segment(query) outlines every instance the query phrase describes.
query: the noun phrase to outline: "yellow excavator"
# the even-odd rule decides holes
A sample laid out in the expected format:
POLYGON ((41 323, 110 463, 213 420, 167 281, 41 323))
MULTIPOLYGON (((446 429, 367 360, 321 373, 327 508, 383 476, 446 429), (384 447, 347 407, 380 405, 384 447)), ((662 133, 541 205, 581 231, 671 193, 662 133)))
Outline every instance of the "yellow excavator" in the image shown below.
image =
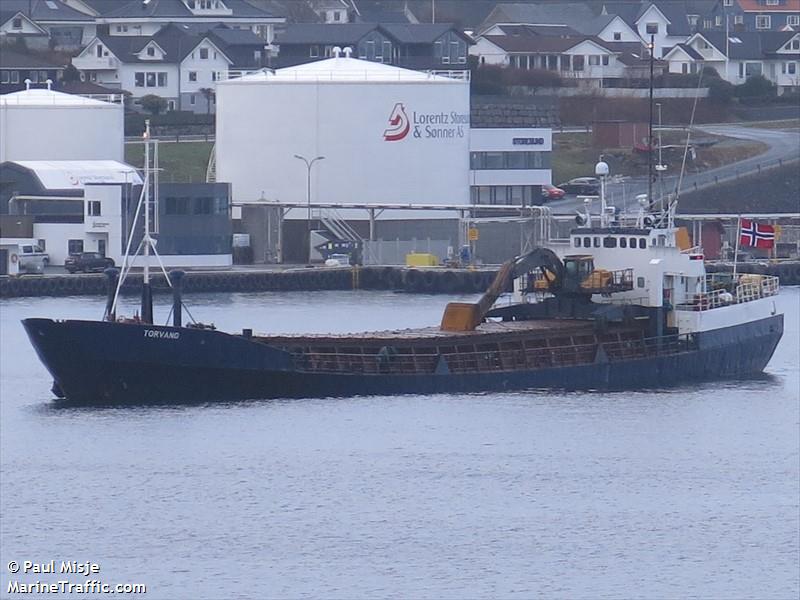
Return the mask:
POLYGON ((511 288, 513 281, 520 276, 540 270, 540 277, 536 279, 533 287, 537 291, 547 291, 554 294, 562 293, 586 296, 631 290, 633 286, 632 270, 614 272, 601 269, 594 269, 593 255, 574 255, 565 257, 563 261, 551 250, 544 248, 537 248, 528 253, 508 261, 501 266, 493 282, 479 300, 475 303, 452 302, 446 306, 440 327, 444 331, 472 331, 482 322, 498 298, 511 288))

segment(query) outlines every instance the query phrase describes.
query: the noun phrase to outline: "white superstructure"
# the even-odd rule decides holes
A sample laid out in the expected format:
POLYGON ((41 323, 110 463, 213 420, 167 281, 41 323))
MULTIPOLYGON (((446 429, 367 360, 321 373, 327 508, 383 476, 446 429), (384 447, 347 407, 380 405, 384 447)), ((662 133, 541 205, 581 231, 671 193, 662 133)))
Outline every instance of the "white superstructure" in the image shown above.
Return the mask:
MULTIPOLYGON (((338 55, 330 59, 279 70, 259 72, 217 84, 216 180, 230 182, 235 201, 246 202, 260 199, 283 202, 306 202, 309 168, 295 155, 308 159, 323 157, 310 169, 312 203, 396 203, 469 204, 469 81, 464 73, 447 76, 408 70, 338 55)), ((305 211, 295 210, 288 218, 305 218, 305 211)))
POLYGON ((124 160, 124 109, 122 104, 102 101, 45 89, 30 89, 0 96, 0 162, 28 160, 44 161, 51 160, 124 160))

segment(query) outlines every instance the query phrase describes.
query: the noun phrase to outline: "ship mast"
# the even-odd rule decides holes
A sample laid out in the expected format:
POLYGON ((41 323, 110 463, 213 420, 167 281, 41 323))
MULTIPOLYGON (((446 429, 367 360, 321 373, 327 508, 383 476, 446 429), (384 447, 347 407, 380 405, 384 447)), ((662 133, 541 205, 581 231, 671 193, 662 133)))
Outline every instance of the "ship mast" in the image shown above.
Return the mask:
MULTIPOLYGON (((137 257, 141 252, 144 256, 143 279, 140 314, 142 322, 153 324, 153 314, 152 291, 150 283, 150 254, 155 257, 169 287, 174 286, 156 249, 156 240, 151 236, 150 215, 150 186, 154 183, 153 175, 158 169, 157 161, 158 157, 157 148, 154 157, 157 164, 150 166, 151 146, 150 122, 148 118, 145 122, 145 131, 143 135, 144 147, 143 184, 136 210, 132 219, 121 272, 116 284, 116 288, 110 308, 106 311, 108 315, 115 315, 120 292, 125 279, 134 265, 137 257), (144 230, 142 238, 135 252, 131 256, 131 248, 136 231, 136 227, 142 208, 144 212, 144 230)), ((158 180, 156 175, 155 180, 156 186, 158 180)))

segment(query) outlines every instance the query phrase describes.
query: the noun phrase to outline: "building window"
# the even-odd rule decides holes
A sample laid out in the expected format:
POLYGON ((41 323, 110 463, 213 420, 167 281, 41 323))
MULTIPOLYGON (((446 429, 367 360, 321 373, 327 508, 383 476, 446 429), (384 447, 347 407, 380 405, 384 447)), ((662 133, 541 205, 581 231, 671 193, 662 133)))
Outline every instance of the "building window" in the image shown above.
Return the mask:
POLYGON ((602 65, 604 66, 608 66, 610 57, 607 55, 603 55, 602 58, 602 65))
POLYGON ((735 15, 734 18, 734 24, 736 25, 740 25, 744 23, 744 19, 743 15, 735 15))
POLYGON ((789 62, 787 65, 787 73, 791 75, 797 74, 796 73, 796 63, 794 62, 789 62))
POLYGON ((18 84, 20 80, 18 71, 11 71, 10 76, 10 80, 12 84, 18 84))
POLYGON ((727 7, 732 6, 733 4, 733 0, 724 0, 723 5, 727 7))
POLYGON ((334 11, 333 14, 333 21, 337 22, 341 21, 341 13, 338 11, 334 11))
POLYGON ((704 19, 704 23, 703 25, 704 29, 711 29, 712 27, 712 20, 710 19, 704 19))
POLYGON ((152 57, 156 56, 155 55, 155 48, 152 46, 148 46, 146 53, 147 53, 147 56, 152 57))
POLYGON ((795 39, 794 41, 793 39, 791 46, 793 50, 800 50, 800 39, 795 39))
POLYGON ((200 197, 194 199, 193 214, 196 215, 203 215, 212 214, 213 206, 213 198, 209 197, 200 197))
POLYGON ((189 96, 190 105, 195 105, 196 103, 196 96, 193 94, 189 96))
POLYGON ((779 4, 779 0, 766 0, 766 5, 769 6, 778 6, 779 4))
POLYGON ((12 21, 12 28, 15 29, 22 29, 22 18, 20 17, 15 17, 12 21))
POLYGON ((184 215, 188 214, 188 198, 184 197, 167 197, 165 203, 165 215, 184 215))
POLYGON ((68 254, 70 255, 79 254, 83 252, 84 246, 84 241, 81 239, 73 239, 68 241, 68 254))
POLYGON ((149 73, 145 73, 145 77, 146 87, 155 87, 156 85, 156 78, 155 73, 151 72, 147 72, 149 73))
POLYGON ((309 57, 312 58, 318 58, 320 53, 320 49, 318 45, 311 45, 309 49, 309 57))
POLYGON ((646 34, 649 35, 657 35, 659 32, 659 24, 657 23, 652 22, 646 24, 646 34))
POLYGON ((697 24, 699 20, 699 15, 687 15, 688 22, 690 26, 695 27, 697 24))
POLYGON ((166 87, 167 85, 167 73, 163 72, 159 72, 157 75, 157 83, 158 87, 166 87))
POLYGON ((792 27, 796 26, 800 26, 800 15, 788 15, 787 18, 787 25, 792 27))
POLYGON ((211 74, 211 81, 213 82, 217 81, 217 73, 214 71, 212 71, 211 74))
POLYGON ((637 277, 637 287, 640 288, 644 288, 645 286, 645 278, 643 277, 637 277))
POLYGON ((29 71, 28 75, 28 79, 33 83, 38 83, 38 75, 37 71, 29 71))
POLYGON ((584 69, 585 57, 582 55, 574 55, 572 61, 572 67, 574 72, 582 72, 584 69))
POLYGON ((199 53, 199 57, 204 60, 209 58, 208 48, 200 48, 199 53))
POLYGON ((9 72, 7 71, 0 71, 0 83, 4 83, 5 84, 9 83, 9 72))
POLYGON ((96 49, 96 56, 99 58, 103 57, 103 47, 101 44, 97 44, 96 49))
POLYGON ((716 16, 715 19, 715 26, 717 27, 721 27, 722 25, 722 16, 716 16))
POLYGON ((191 82, 196 82, 197 80, 197 72, 195 71, 190 71, 188 74, 188 80, 191 82))
POLYGON ((142 72, 136 72, 135 75, 135 87, 144 87, 145 83, 145 74, 142 72))
POLYGON ((87 201, 87 212, 88 216, 101 216, 101 201, 87 201))
POLYGON ((756 15, 756 29, 771 29, 771 15, 756 15))
POLYGON ((745 76, 748 78, 761 75, 763 71, 761 63, 745 63, 745 76))
POLYGON ((618 31, 614 31, 616 32, 613 32, 613 40, 616 41, 621 41, 622 39, 622 33, 618 31))

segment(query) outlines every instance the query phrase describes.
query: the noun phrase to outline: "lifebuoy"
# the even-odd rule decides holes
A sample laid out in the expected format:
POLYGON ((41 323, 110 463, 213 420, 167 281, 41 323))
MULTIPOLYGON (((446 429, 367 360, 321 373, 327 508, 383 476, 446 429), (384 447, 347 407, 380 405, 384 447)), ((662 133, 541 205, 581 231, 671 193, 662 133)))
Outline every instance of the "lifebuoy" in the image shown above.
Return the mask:
POLYGON ((18 263, 19 259, 18 255, 16 254, 11 254, 10 259, 12 264, 13 263, 18 263))

